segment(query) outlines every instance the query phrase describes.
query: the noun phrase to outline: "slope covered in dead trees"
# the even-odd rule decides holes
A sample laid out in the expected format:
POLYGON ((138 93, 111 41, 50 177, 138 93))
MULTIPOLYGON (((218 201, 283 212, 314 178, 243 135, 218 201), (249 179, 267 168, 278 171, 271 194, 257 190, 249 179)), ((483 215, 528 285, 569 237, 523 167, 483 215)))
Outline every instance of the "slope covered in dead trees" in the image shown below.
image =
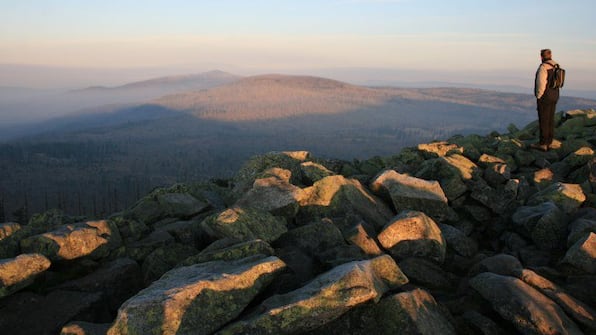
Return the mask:
POLYGON ((546 153, 528 149, 538 134, 536 121, 521 130, 510 126, 509 133, 452 137, 448 141, 423 144, 391 156, 351 162, 316 159, 307 152, 276 152, 254 157, 231 179, 155 190, 128 209, 103 220, 89 221, 52 212, 36 216, 26 225, 0 224, 0 334, 396 334, 596 334, 596 155, 596 110, 577 110, 557 115, 556 148, 546 153))

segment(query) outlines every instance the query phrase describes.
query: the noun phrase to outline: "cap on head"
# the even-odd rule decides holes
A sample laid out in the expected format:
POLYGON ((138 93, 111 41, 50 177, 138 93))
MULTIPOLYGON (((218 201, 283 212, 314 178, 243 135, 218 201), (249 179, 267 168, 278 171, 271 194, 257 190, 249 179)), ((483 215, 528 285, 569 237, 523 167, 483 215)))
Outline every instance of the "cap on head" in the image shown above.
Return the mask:
POLYGON ((542 49, 540 52, 540 54, 543 59, 546 58, 551 58, 552 54, 551 50, 549 49, 542 49))

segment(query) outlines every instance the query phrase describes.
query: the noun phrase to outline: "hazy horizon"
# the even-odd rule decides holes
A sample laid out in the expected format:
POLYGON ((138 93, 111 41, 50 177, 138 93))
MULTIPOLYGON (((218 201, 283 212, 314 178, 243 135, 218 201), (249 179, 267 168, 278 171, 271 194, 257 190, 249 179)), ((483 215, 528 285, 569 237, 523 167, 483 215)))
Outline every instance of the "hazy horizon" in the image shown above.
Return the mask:
POLYGON ((505 85, 510 86, 528 87, 527 79, 523 73, 508 73, 504 75, 501 70, 460 72, 455 71, 399 68, 347 67, 279 69, 267 68, 251 69, 235 66, 199 65, 195 67, 144 67, 100 68, 66 67, 42 65, 18 64, 0 64, 0 87, 66 90, 77 89, 98 86, 113 87, 140 81, 169 76, 179 76, 204 73, 214 71, 221 71, 240 76, 251 76, 267 74, 304 75, 323 77, 359 84, 367 84, 375 81, 384 82, 432 82, 505 85))
POLYGON ((299 2, 262 0, 247 2, 228 0, 215 2, 199 1, 147 1, 141 6, 133 0, 75 2, 63 0, 47 1, 23 1, 0 4, 0 86, 43 88, 77 88, 96 85, 112 86, 159 76, 194 73, 217 69, 241 75, 272 73, 325 75, 337 79, 362 83, 369 81, 453 82, 531 87, 533 74, 539 62, 538 51, 546 47, 553 49, 554 56, 568 71, 568 89, 596 91, 596 31, 592 29, 591 14, 596 8, 593 2, 582 0, 562 2, 469 1, 355 0, 303 1, 299 2), (557 17, 558 26, 548 27, 553 17, 557 17))

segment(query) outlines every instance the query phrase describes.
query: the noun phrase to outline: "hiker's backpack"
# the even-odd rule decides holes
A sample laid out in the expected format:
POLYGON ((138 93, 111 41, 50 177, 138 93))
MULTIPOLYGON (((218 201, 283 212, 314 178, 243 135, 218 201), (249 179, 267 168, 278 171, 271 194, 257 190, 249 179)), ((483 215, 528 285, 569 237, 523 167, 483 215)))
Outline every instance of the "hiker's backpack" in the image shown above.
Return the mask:
POLYGON ((549 88, 555 89, 559 89, 563 87, 564 86, 565 78, 565 70, 558 65, 560 64, 554 64, 553 67, 552 80, 549 81, 549 88))

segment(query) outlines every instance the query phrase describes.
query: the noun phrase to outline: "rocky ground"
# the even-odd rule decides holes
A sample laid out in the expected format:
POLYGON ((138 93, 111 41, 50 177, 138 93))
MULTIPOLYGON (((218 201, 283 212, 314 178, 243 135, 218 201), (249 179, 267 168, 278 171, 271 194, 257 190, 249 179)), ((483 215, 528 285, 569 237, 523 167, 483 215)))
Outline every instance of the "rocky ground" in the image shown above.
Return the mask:
POLYGON ((0 334, 404 334, 596 334, 596 113, 593 109, 557 114, 556 147, 547 153, 528 149, 537 136, 537 122, 520 130, 511 126, 508 134, 459 137, 406 149, 394 156, 351 162, 315 159, 306 152, 269 153, 249 160, 233 179, 154 190, 130 209, 96 222, 52 212, 34 216, 27 225, 0 224, 0 334))

